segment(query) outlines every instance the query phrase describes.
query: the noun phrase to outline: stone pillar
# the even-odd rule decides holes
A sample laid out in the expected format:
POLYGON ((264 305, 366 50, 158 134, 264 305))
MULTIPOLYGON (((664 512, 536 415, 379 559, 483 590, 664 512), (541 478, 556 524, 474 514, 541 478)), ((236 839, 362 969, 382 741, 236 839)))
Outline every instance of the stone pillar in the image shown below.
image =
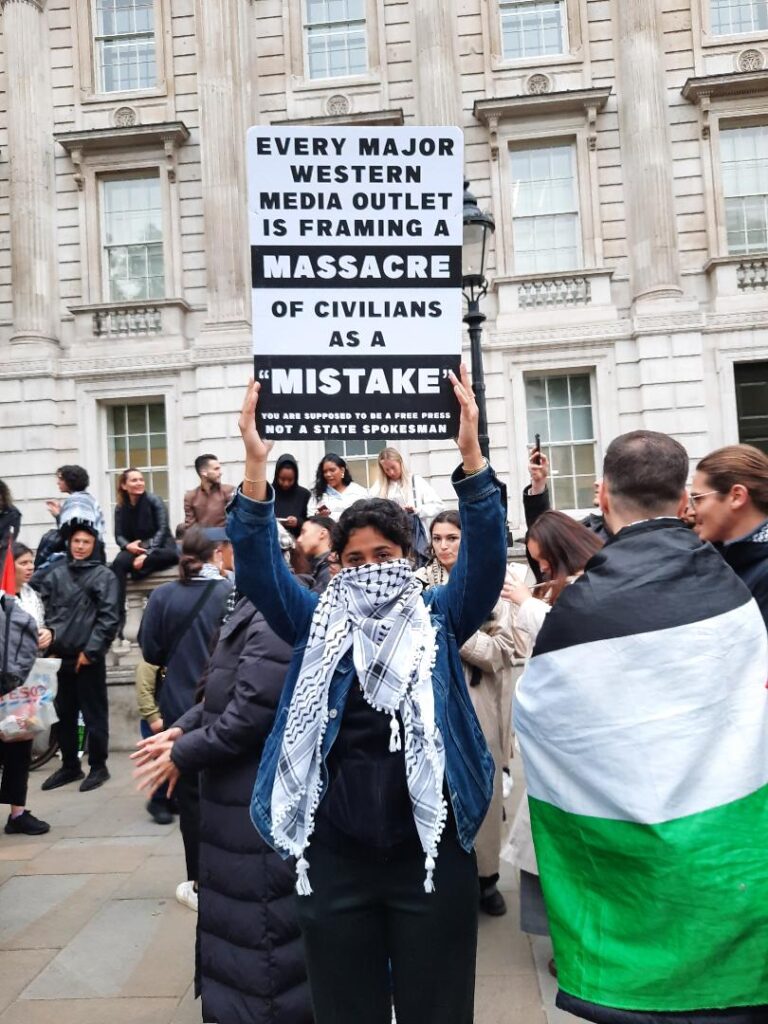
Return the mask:
POLYGON ((664 61, 664 43, 659 0, 634 0, 615 4, 618 106, 624 173, 626 215, 633 301, 675 298, 682 293, 672 179, 672 157, 664 61))
POLYGON ((244 166, 247 97, 242 96, 246 81, 243 68, 238 4, 228 0, 196 0, 197 66, 200 118, 202 193, 206 247, 208 329, 242 326, 250 320, 251 292, 248 271, 246 200, 246 180, 244 166))
POLYGON ((47 78, 47 44, 44 38, 43 0, 1 0, 2 28, 7 65, 8 142, 13 323, 12 343, 55 343, 57 318, 57 285, 55 239, 55 203, 52 104, 47 78))
POLYGON ((417 2, 412 5, 415 48, 415 93, 418 105, 418 123, 422 125, 463 125, 461 83, 458 48, 458 20, 455 0, 436 0, 436 2, 417 2))

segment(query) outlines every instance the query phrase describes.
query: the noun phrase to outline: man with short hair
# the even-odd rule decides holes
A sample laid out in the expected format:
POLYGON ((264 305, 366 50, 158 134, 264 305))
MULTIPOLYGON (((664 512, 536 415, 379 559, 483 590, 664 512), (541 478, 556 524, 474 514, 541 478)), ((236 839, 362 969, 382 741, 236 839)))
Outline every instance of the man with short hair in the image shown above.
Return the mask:
POLYGON ((607 450, 599 502, 612 537, 573 584, 565 587, 545 621, 515 699, 515 722, 526 773, 535 847, 552 934, 560 988, 556 1004, 578 1017, 603 1024, 666 1024, 727 1019, 730 1024, 757 1024, 768 1019, 768 977, 766 973, 768 874, 768 700, 765 693, 768 641, 760 612, 749 591, 710 545, 702 543, 679 519, 687 503, 688 458, 680 443, 663 434, 640 430, 618 437, 607 450))
POLYGON ((336 528, 334 521, 329 517, 314 515, 304 521, 297 542, 299 548, 309 561, 310 565, 310 571, 315 580, 314 589, 325 590, 331 577, 331 569, 329 563, 334 533, 336 528))
POLYGON ((222 469, 218 459, 214 454, 202 454, 195 459, 195 470, 200 479, 200 485, 184 494, 185 528, 196 524, 203 527, 223 527, 226 523, 226 507, 234 491, 234 486, 221 484, 222 469))
POLYGON ((67 557, 32 578, 31 583, 39 592, 45 607, 45 623, 54 635, 49 653, 60 659, 56 708, 59 717, 58 735, 63 765, 44 781, 42 789, 49 790, 83 779, 79 790, 86 791, 97 788, 110 778, 106 765, 108 753, 108 706, 105 657, 117 632, 120 615, 119 585, 115 574, 94 556, 98 533, 92 522, 72 520, 67 527, 67 557), (84 779, 78 755, 78 712, 82 712, 88 736, 89 775, 84 779))

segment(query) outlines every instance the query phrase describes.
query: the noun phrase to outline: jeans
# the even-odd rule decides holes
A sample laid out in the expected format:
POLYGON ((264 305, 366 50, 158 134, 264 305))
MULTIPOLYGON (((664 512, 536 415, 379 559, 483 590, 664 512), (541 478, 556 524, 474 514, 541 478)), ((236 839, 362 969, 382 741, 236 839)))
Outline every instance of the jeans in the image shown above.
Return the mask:
POLYGON ((315 841, 307 851, 312 896, 295 896, 296 913, 302 930, 316 1024, 390 1024, 393 998, 398 1024, 473 1024, 478 904, 477 868, 474 854, 463 851, 455 836, 447 836, 440 846, 435 873, 435 893, 424 892, 424 855, 381 863, 343 855, 315 841))

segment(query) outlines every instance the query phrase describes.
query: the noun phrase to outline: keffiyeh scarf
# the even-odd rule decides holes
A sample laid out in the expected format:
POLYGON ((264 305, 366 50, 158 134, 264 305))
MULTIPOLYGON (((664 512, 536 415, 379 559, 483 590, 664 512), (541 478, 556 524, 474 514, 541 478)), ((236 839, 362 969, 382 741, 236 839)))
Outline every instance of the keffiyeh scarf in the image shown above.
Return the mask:
POLYGON ((376 710, 390 715, 390 753, 402 749, 398 711, 403 725, 406 774, 415 824, 425 856, 425 891, 434 892, 433 875, 438 845, 448 813, 443 791, 445 760, 444 743, 435 721, 432 670, 436 653, 435 631, 422 598, 422 589, 405 558, 384 564, 345 569, 330 582, 314 613, 306 648, 290 704, 271 797, 272 828, 275 844, 297 858, 297 891, 301 896, 311 894, 305 852, 312 834, 322 786, 322 747, 329 716, 330 682, 343 655, 351 648, 355 670, 366 701, 376 710))

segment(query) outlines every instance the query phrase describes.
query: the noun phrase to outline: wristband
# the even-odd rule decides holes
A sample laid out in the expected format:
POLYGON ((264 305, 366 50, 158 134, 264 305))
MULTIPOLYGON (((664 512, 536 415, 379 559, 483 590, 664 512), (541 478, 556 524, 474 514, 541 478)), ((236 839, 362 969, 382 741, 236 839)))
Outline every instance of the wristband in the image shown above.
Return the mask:
POLYGON ((481 472, 488 467, 489 464, 487 459, 483 458, 483 463, 480 467, 471 470, 467 470, 462 468, 465 477, 469 477, 477 474, 481 472))

